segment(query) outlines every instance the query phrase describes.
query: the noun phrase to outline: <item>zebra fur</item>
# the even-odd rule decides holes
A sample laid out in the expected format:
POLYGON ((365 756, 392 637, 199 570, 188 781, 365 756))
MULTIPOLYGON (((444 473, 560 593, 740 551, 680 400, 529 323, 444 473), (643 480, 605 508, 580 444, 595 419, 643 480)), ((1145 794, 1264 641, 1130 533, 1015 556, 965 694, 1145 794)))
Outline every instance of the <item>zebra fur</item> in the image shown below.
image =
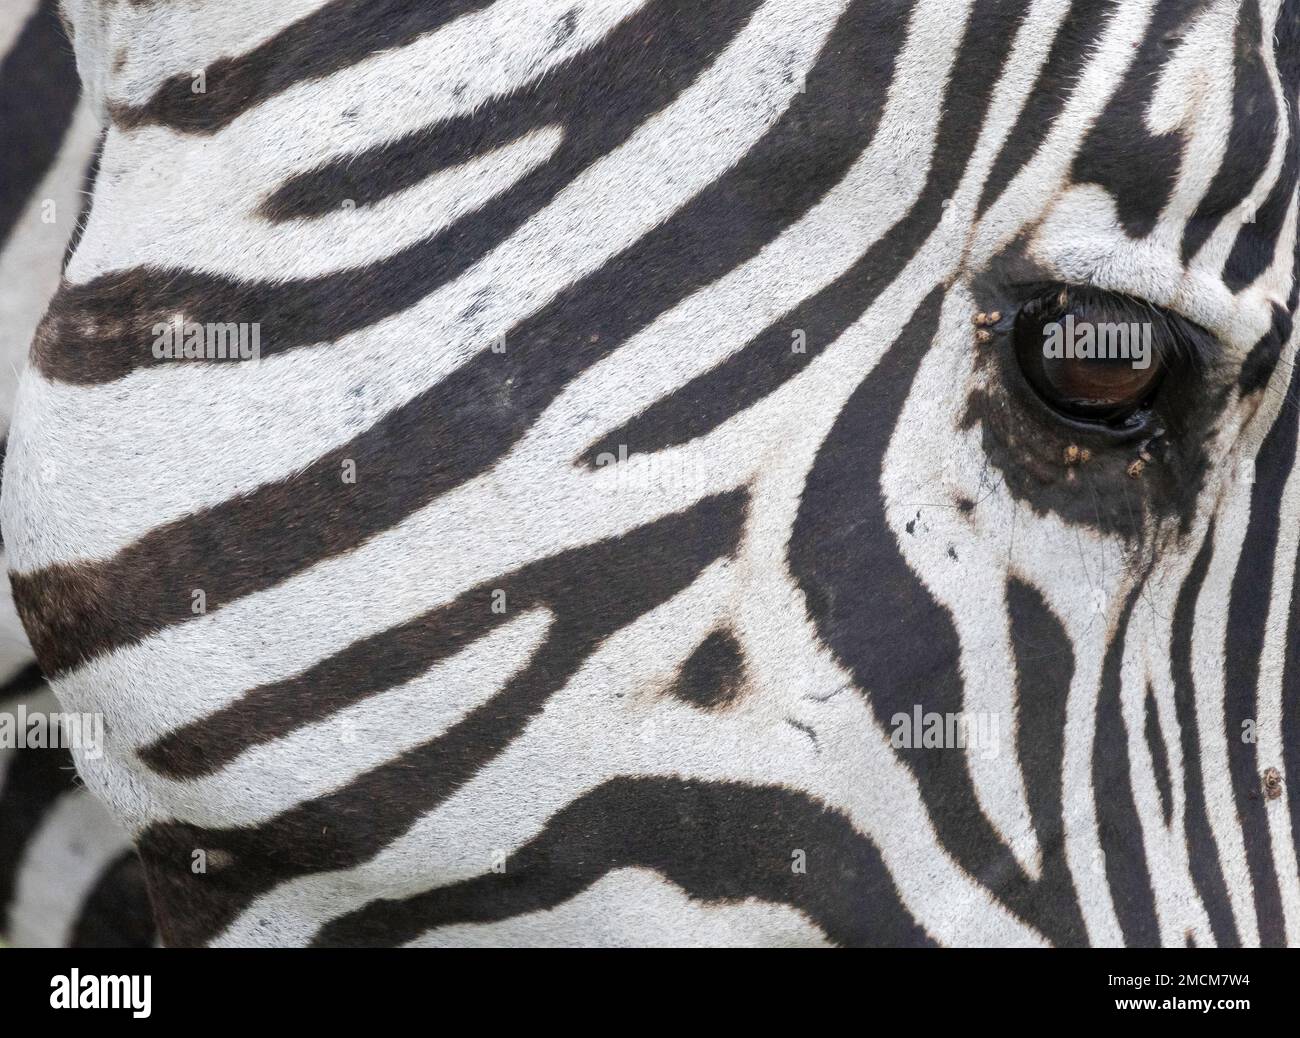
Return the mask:
POLYGON ((65 3, 86 96, 108 129, 87 225, 33 344, 11 437, 2 508, 18 609, 63 707, 105 715, 108 753, 77 767, 137 840, 167 944, 675 944, 1268 945, 1300 941, 1294 775, 1300 695, 1296 669, 1294 344, 1299 14, 1290 0, 1170 2, 567 2, 122 4, 65 3), (1137 299, 1206 334, 1205 371, 1170 366, 1156 447, 1058 423, 1023 389, 1006 346, 1025 286, 1044 283, 1137 299), (172 362, 150 343, 175 316, 195 324, 258 324, 258 363, 172 362), (914 711, 992 717, 1000 753, 891 745, 893 719, 914 711))
MULTIPOLYGON (((7 432, 16 383, 33 333, 58 282, 64 256, 82 208, 81 198, 99 127, 88 107, 78 104, 75 66, 53 2, 7 4, 0 18, 0 136, 5 141, 0 211, 0 420, 7 432)), ((72 756, 67 750, 5 747, 0 747, 0 941, 19 947, 149 946, 154 943, 154 929, 141 866, 125 833, 98 800, 76 782, 72 756)), ((0 605, 0 710, 8 715, 57 712, 57 703, 44 684, 5 584, 0 605)))

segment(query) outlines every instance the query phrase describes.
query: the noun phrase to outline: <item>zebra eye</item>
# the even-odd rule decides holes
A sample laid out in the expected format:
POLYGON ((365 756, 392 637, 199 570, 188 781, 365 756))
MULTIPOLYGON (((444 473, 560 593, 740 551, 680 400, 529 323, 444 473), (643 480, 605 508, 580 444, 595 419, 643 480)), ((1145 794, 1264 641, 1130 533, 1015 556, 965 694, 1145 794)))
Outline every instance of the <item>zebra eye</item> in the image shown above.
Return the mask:
POLYGON ((1027 382, 1047 406, 1066 419, 1124 430, 1140 427, 1146 420, 1165 371, 1157 336, 1164 332, 1162 315, 1138 301, 1085 289, 1055 288, 1024 303, 1015 314, 1012 332, 1017 360, 1027 382))

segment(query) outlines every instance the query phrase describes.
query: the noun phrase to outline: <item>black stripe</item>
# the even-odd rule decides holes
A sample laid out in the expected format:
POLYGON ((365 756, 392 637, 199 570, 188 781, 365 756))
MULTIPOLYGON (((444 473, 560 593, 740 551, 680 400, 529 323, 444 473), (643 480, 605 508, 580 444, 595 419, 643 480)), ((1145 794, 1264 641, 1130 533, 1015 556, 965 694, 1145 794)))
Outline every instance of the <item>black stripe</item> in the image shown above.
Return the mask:
POLYGON ((1223 271, 1223 279, 1231 290, 1239 291, 1249 286, 1272 264, 1279 248, 1283 246, 1282 233, 1296 187, 1300 160, 1300 113, 1297 109, 1297 93, 1300 89, 1300 2, 1286 0, 1281 9, 1276 27, 1278 73, 1284 99, 1285 127, 1290 134, 1277 180, 1266 199, 1254 215, 1254 221, 1241 225, 1223 271))
MULTIPOLYGON (((523 570, 511 584, 521 605, 544 604, 554 619, 546 640, 526 666, 487 701, 471 710, 441 735, 378 766, 338 791, 301 803, 256 828, 211 830, 178 823, 153 825, 138 841, 158 909, 163 935, 169 945, 199 944, 212 937, 257 895, 294 876, 353 867, 373 857, 505 750, 546 704, 551 695, 566 684, 602 640, 687 587, 710 563, 735 551, 744 517, 746 496, 738 491, 703 500, 691 509, 576 553, 559 566, 562 585, 531 584, 546 568, 523 570), (206 848, 210 863, 226 858, 230 864, 197 877, 190 870, 193 849, 206 848)), ((390 673, 412 646, 398 639, 385 648, 394 655, 376 655, 373 665, 380 674, 390 673)), ((472 596, 479 606, 478 630, 486 631, 491 621, 490 596, 485 592, 472 596)), ((453 632, 431 632, 435 641, 458 635, 453 632)), ((200 734, 192 741, 201 754, 204 740, 200 734)), ((350 692, 336 688, 333 700, 350 692)))
POLYGON ((1075 1, 1065 13, 1038 77, 986 179, 976 209, 977 217, 982 215, 1020 171, 1031 161, 1066 104, 1071 92, 1096 52, 1099 41, 1108 26, 1108 19, 1098 16, 1097 4, 1075 1))
POLYGON ((193 91, 194 79, 188 72, 170 77, 144 106, 110 105, 112 118, 126 129, 155 123, 185 133, 211 134, 228 125, 237 117, 295 85, 331 75, 376 54, 406 46, 467 14, 487 7, 491 0, 441 0, 435 3, 413 3, 408 0, 336 0, 293 23, 246 54, 219 59, 204 70, 204 92, 193 91))
POLYGON ((490 100, 470 113, 454 117, 290 178, 263 203, 258 212, 274 221, 335 214, 346 199, 361 207, 372 205, 436 174, 477 158, 545 126, 563 126, 564 141, 548 164, 552 169, 531 179, 553 184, 572 180, 575 173, 623 142, 638 125, 672 99, 663 92, 669 83, 691 81, 704 61, 719 55, 752 13, 752 5, 715 5, 711 12, 697 4, 688 6, 697 17, 682 17, 687 9, 675 0, 650 0, 590 51, 577 54, 539 79, 490 100), (676 73, 662 66, 669 59, 696 72, 676 73))
POLYGON ((1290 300, 1286 308, 1272 304, 1272 319, 1269 330, 1251 348, 1241 366, 1238 377, 1238 390, 1244 395, 1258 391, 1267 385, 1290 339, 1293 326, 1293 314, 1295 307, 1296 291, 1300 286, 1300 263, 1293 274, 1293 287, 1290 300))
POLYGON ((139 752, 141 760, 171 778, 193 779, 215 772, 254 746, 267 744, 332 715, 349 706, 407 682, 489 634, 494 628, 539 605, 570 612, 593 611, 602 597, 593 591, 583 603, 573 597, 584 579, 609 581, 601 572, 648 531, 628 535, 626 542, 610 541, 566 551, 496 578, 459 596, 456 600, 354 643, 285 681, 256 687, 213 714, 176 729, 139 752), (494 594, 504 593, 508 611, 500 614, 491 609, 494 594))
MULTIPOLYGON (((613 870, 632 867, 655 869, 696 899, 710 903, 736 903, 751 899, 796 907, 839 945, 909 947, 934 944, 903 906, 889 872, 874 845, 846 817, 810 796, 778 787, 631 777, 614 779, 565 806, 539 835, 508 857, 505 873, 487 874, 403 900, 378 900, 325 926, 314 942, 319 945, 392 945, 409 941, 426 931, 458 923, 485 923, 552 908, 574 897, 613 870), (806 874, 794 869, 798 851, 804 854, 806 874)), ((676 935, 666 932, 650 937, 670 944, 676 935)))
POLYGON ((1151 759, 1165 827, 1170 827, 1173 807, 1172 794, 1172 782, 1169 767, 1169 756, 1161 728, 1158 707, 1152 686, 1148 683, 1144 706, 1145 725, 1144 734, 1151 759))
MULTIPOLYGON (((959 669, 960 645, 948 611, 937 603, 903 558, 886 518, 880 481, 882 463, 917 371, 933 344, 943 299, 943 288, 937 288, 922 302, 891 348, 852 395, 820 450, 808 479, 788 547, 790 571, 799 584, 818 635, 853 676, 855 685, 870 703, 881 728, 892 733, 895 714, 911 715, 916 705, 925 713, 956 714, 963 710, 963 687, 959 669)), ((1058 943, 1071 943, 1076 937, 1068 911, 1061 910, 1074 896, 1059 870, 1032 882, 979 807, 964 748, 915 748, 894 750, 914 775, 941 844, 971 876, 994 892, 1009 909, 1058 943)))
POLYGON ((879 40, 895 22, 896 12, 880 23, 879 7, 867 0, 856 0, 832 33, 808 80, 829 80, 818 96, 841 102, 832 108, 810 94, 798 95, 775 125, 736 166, 661 225, 509 332, 506 353, 482 352, 432 389, 390 413, 370 429, 293 476, 158 528, 106 563, 57 566, 13 577, 15 599, 41 663, 51 675, 166 626, 192 620, 188 587, 205 589, 209 613, 244 595, 272 586, 328 556, 349 550, 499 461, 570 381, 695 291, 749 259, 821 198, 866 143, 861 133, 876 120, 844 100, 865 74, 857 64, 859 40, 879 40), (356 484, 343 484, 339 473, 348 458, 356 462, 356 484), (773 171, 789 166, 793 171, 775 195, 773 171))
POLYGON ((0 686, 0 705, 7 705, 10 700, 29 694, 44 684, 44 678, 37 663, 33 662, 25 665, 0 686))
POLYGON ((1007 581, 1006 593, 1011 642, 1016 666, 1016 755, 1024 781, 1033 827, 1042 855, 1041 881, 1056 892, 1059 899, 1052 912, 1059 918, 1053 938, 1058 945, 1086 946, 1088 935, 1066 856, 1064 817, 1065 790, 1064 785, 1065 733, 1069 692, 1076 664, 1068 635, 1038 589, 1014 577, 1007 581))
POLYGON ((1250 517, 1231 588, 1223 649, 1225 662, 1224 722, 1232 784, 1254 892, 1261 942, 1268 947, 1285 944, 1280 887, 1274 870, 1266 806, 1261 793, 1261 769, 1276 762, 1259 762, 1256 741, 1244 739, 1243 722, 1257 722, 1260 664, 1272 595, 1272 577, 1281 523, 1281 502, 1285 483, 1296 461, 1297 434, 1300 429, 1294 409, 1283 407, 1256 455, 1255 482, 1251 488, 1250 517))
MULTIPOLYGON (((726 360, 655 403, 585 452, 582 461, 592 467, 601 453, 616 453, 621 444, 633 452, 652 452, 702 436, 772 392, 799 373, 861 316, 915 255, 944 215, 942 204, 959 183, 1016 28, 1025 11, 1009 8, 999 0, 980 0, 968 22, 947 86, 930 166, 922 192, 905 217, 874 242, 848 270, 766 329, 726 360), (795 332, 803 334, 805 352, 795 353, 791 346, 795 332)), ((872 113, 883 113, 887 79, 870 85, 877 93, 862 93, 858 103, 872 113)), ((829 104, 852 104, 849 99, 829 98, 829 104)), ((862 41, 873 50, 880 45, 875 39, 862 41)))
MULTIPOLYGON (((152 327, 180 312, 195 323, 232 321, 260 325, 261 355, 267 357, 299 347, 334 340, 405 310, 470 268, 550 202, 586 168, 621 145, 652 114, 670 104, 707 69, 749 20, 759 0, 719 0, 705 5, 692 0, 657 0, 653 12, 660 29, 647 52, 647 31, 614 35, 623 52, 608 54, 605 81, 585 82, 588 92, 552 98, 547 78, 505 100, 502 105, 529 108, 511 122, 528 126, 540 112, 567 99, 577 122, 550 160, 461 220, 381 261, 312 278, 283 281, 253 281, 192 270, 139 267, 103 275, 83 284, 62 286, 38 330, 32 348, 32 360, 47 376, 80 384, 120 379, 137 367, 174 362, 154 357, 152 327)), ((363 167, 384 182, 401 183, 402 169, 361 159, 363 167)), ((483 135, 491 129, 472 120, 457 124, 461 133, 483 135)), ((466 156, 477 152, 476 144, 469 138, 462 143, 466 156)), ((759 197, 755 215, 766 212, 766 200, 759 197)), ((380 198, 387 188, 367 189, 380 198)))
POLYGON ((1241 205, 1267 167, 1271 149, 1262 143, 1272 140, 1278 131, 1278 110, 1263 51, 1266 40, 1258 0, 1246 0, 1241 7, 1236 28, 1233 64, 1236 77, 1233 98, 1233 121, 1225 153, 1210 185, 1184 231, 1181 250, 1182 261, 1185 266, 1208 238, 1222 217, 1241 205))
POLYGON ((1155 6, 1155 14, 1123 80, 1081 146, 1073 164, 1072 177, 1077 184, 1095 183, 1104 188, 1115 202, 1119 219, 1127 234, 1138 239, 1150 233, 1172 193, 1179 172, 1185 140, 1181 129, 1153 136, 1148 130, 1146 119, 1163 64, 1171 59, 1183 33, 1207 6, 1207 0, 1167 0, 1155 6), (1126 147, 1116 148, 1116 141, 1123 141, 1126 147))
POLYGON ((1147 738, 1147 752, 1151 754, 1151 764, 1156 780, 1156 792, 1160 794, 1160 813, 1165 819, 1166 830, 1174 816, 1174 785, 1169 773, 1169 750, 1165 746, 1165 736, 1160 727, 1160 710, 1156 703, 1156 692, 1148 683, 1147 688, 1147 698, 1143 702, 1143 711, 1147 720, 1142 732, 1147 738))
POLYGON ((17 878, 29 843, 59 797, 74 787, 75 771, 70 751, 60 748, 24 748, 12 752, 13 758, 0 780, 0 847, 0 932, 7 932, 17 878))
POLYGON ((1121 707, 1124 647, 1135 607, 1145 583, 1145 575, 1128 597, 1105 655, 1096 712, 1092 768, 1092 777, 1099 842, 1104 854, 1106 875, 1120 927, 1127 946, 1153 947, 1160 946, 1160 932, 1140 819, 1133 796, 1127 729, 1121 707))
POLYGON ((1184 833, 1193 881, 1208 916, 1216 946, 1237 947, 1240 943, 1225 881, 1220 866, 1219 853, 1209 821, 1202 769, 1192 662, 1192 640, 1196 606, 1213 553, 1214 528, 1211 524, 1178 595, 1172 623, 1171 650, 1171 670, 1182 751, 1184 795, 1184 833))
POLYGON ((124 852, 105 869, 81 905, 69 944, 72 948, 149 948, 155 946, 156 934, 142 863, 133 849, 124 852))
POLYGON ((746 677, 744 653, 732 632, 723 630, 710 633, 682 664, 676 677, 668 689, 668 694, 700 708, 710 710, 722 709, 734 703, 742 694, 746 677))
MULTIPOLYGON (((1284 161, 1276 182, 1265 201, 1256 212, 1254 222, 1242 224, 1223 269, 1222 278, 1229 289, 1237 293, 1252 284, 1272 263, 1277 250, 1283 243, 1281 234, 1297 183, 1297 142, 1293 140, 1286 148, 1284 161)), ((1295 125, 1294 104, 1292 104, 1292 125, 1295 125)))
POLYGON ((56 160, 77 103, 79 83, 71 49, 57 15, 57 0, 41 0, 0 65, 0 198, 0 247, 5 241, 42 180, 56 160))

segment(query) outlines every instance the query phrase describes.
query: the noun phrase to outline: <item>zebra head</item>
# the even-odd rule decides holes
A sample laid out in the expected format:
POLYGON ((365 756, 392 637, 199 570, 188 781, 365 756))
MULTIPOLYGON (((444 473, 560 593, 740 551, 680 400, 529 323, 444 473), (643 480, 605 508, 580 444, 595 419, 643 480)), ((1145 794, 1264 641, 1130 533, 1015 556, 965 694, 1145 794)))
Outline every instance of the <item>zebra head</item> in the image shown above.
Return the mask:
POLYGON ((11 440, 3 511, 19 610, 65 705, 107 715, 107 753, 81 770, 137 835, 169 942, 828 940, 841 943, 1258 944, 1300 940, 1296 806, 1285 781, 1300 768, 1300 671, 1296 671, 1296 410, 1287 404, 1294 356, 1300 9, 1290 0, 1006 0, 417 3, 341 0, 187 8, 66 2, 83 82, 108 127, 89 223, 35 340, 11 440), (258 328, 257 364, 213 347, 213 327, 258 328))

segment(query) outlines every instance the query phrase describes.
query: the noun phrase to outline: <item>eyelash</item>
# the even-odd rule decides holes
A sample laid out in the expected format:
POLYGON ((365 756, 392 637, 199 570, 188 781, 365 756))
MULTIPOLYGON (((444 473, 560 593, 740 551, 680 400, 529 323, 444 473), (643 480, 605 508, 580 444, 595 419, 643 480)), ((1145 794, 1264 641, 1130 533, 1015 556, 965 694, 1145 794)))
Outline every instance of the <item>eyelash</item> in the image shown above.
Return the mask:
MULTIPOLYGON (((1172 372, 1198 374, 1215 354, 1214 336, 1180 316, 1141 300, 1093 288, 1052 284, 1026 287, 1022 301, 1004 320, 997 314, 996 331, 1008 335, 1020 373, 1035 397, 1061 421, 1073 427, 1124 434, 1140 434, 1153 422, 1152 412, 1164 382, 1172 372), (1082 355, 1072 356, 1069 349, 1078 341, 1082 355), (1131 330, 1138 329, 1139 339, 1131 343, 1131 330)), ((992 337, 987 333, 977 335, 983 342, 992 337)))

